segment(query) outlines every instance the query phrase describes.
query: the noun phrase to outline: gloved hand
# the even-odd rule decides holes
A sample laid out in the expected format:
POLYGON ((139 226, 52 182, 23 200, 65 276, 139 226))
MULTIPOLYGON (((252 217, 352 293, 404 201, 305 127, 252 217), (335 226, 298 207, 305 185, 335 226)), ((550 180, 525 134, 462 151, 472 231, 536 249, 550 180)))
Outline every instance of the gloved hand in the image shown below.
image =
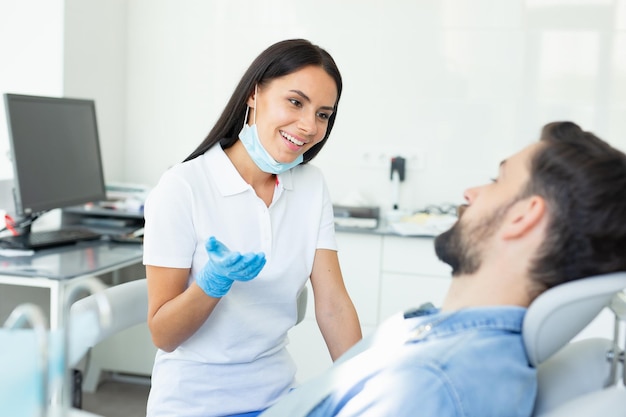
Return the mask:
POLYGON ((205 247, 209 256, 209 260, 202 270, 197 274, 195 279, 197 284, 207 295, 218 298, 224 296, 230 289, 234 281, 248 281, 253 279, 259 274, 266 262, 265 256, 263 252, 242 254, 239 252, 230 251, 229 248, 212 236, 206 242, 205 247))

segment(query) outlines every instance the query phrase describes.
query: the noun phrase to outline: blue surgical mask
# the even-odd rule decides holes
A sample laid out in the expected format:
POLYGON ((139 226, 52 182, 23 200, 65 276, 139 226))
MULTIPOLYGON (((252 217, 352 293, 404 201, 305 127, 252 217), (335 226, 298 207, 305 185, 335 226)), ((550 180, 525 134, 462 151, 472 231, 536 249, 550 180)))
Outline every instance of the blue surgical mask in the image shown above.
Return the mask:
POLYGON ((256 123, 251 126, 245 123, 239 135, 240 139, 250 156, 258 167, 264 172, 274 174, 280 174, 290 169, 299 164, 303 161, 303 156, 299 155, 292 163, 283 163, 275 161, 272 156, 268 153, 262 145, 259 138, 256 123))
MULTIPOLYGON (((252 126, 247 125, 248 108, 246 111, 243 127, 239 134, 240 139, 252 159, 261 170, 267 173, 276 174, 280 174, 303 162, 303 155, 299 155, 293 162, 287 163, 277 162, 266 150, 262 145, 259 138, 256 123, 256 106, 255 104, 254 115, 254 122, 252 126)), ((256 86, 255 88, 255 103, 256 101, 256 86)))

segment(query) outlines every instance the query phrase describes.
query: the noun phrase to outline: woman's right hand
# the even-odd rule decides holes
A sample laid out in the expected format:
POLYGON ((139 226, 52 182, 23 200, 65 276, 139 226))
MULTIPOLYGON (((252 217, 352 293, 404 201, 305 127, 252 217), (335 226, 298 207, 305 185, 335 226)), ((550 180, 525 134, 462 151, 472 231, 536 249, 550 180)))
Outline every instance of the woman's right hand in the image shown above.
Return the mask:
POLYGON ((260 273, 266 262, 265 256, 263 252, 241 254, 240 252, 232 251, 225 245, 214 237, 212 235, 206 242, 205 247, 209 256, 209 260, 202 270, 196 275, 195 280, 198 286, 208 295, 212 297, 219 298, 223 297, 230 289, 234 281, 248 281, 253 279, 260 273))
POLYGON ((195 284, 188 286, 189 268, 169 268, 146 265, 146 273, 148 280, 148 290, 149 300, 148 323, 154 344, 165 352, 172 352, 199 329, 211 314, 223 295, 227 293, 234 281, 247 281, 256 277, 265 264, 265 255, 261 253, 253 253, 243 254, 231 251, 223 244, 212 236, 205 244, 210 259, 195 277, 195 284))

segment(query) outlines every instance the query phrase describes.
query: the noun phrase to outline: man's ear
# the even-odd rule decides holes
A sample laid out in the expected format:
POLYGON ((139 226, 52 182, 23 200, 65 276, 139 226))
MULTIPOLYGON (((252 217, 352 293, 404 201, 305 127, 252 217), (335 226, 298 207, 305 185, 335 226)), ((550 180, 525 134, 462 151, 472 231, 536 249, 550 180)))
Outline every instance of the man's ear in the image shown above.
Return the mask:
POLYGON ((510 207, 505 219, 502 230, 502 237, 505 239, 513 239, 518 238, 534 230, 537 225, 539 225, 546 215, 546 204, 544 199, 536 195, 521 200, 515 203, 510 207))

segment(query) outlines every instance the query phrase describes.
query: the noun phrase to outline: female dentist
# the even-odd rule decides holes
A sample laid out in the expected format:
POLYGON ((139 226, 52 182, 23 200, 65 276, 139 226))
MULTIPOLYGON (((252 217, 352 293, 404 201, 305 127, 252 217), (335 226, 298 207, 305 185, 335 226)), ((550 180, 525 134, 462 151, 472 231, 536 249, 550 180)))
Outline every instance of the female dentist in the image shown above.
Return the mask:
POLYGON ((149 299, 148 324, 157 350, 146 416, 152 417, 256 416, 295 386, 295 366, 286 349, 288 331, 296 322, 296 297, 309 278, 314 292, 316 319, 333 361, 361 338, 360 324, 352 302, 346 290, 338 261, 332 205, 322 173, 309 163, 325 145, 333 126, 342 89, 341 75, 332 57, 323 49, 306 40, 296 39, 275 43, 258 56, 241 79, 222 114, 208 136, 186 160, 166 170, 145 204, 144 262, 147 275, 149 299))

